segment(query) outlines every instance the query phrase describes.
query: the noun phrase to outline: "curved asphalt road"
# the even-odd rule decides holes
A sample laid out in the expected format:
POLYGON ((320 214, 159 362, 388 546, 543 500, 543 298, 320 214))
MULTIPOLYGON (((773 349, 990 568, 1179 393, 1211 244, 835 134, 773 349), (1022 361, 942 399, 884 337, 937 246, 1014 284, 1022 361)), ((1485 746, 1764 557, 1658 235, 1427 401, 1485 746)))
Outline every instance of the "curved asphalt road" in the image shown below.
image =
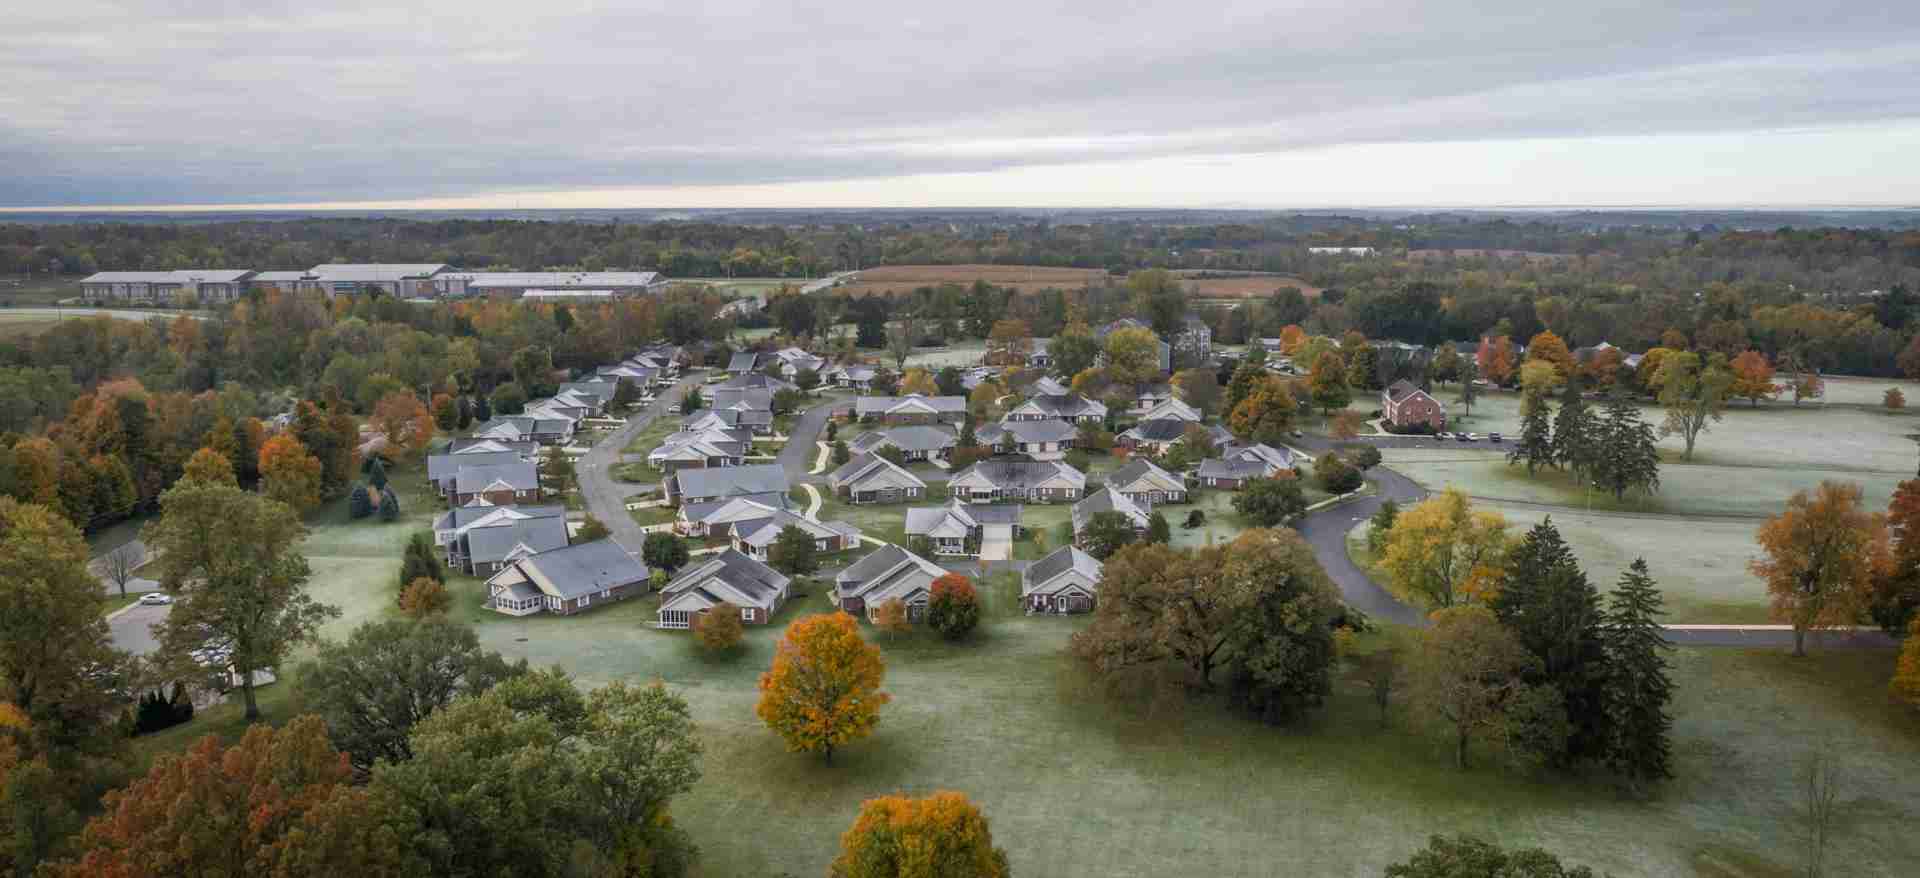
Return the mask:
POLYGON ((630 552, 639 553, 646 535, 625 508, 625 498, 643 491, 647 486, 618 482, 610 475, 610 468, 623 461, 623 450, 635 437, 701 380, 687 375, 679 382, 658 395, 652 404, 629 417, 627 423, 592 447, 576 468, 579 487, 589 513, 608 527, 612 537, 630 552))
MULTIPOLYGON (((1426 497, 1428 492, 1413 480, 1381 464, 1366 473, 1378 493, 1325 507, 1302 517, 1294 526, 1308 542, 1349 605, 1378 620, 1416 626, 1428 624, 1425 612, 1402 602, 1375 582, 1351 560, 1347 552, 1346 535, 1356 525, 1373 515, 1389 497, 1403 508, 1426 497)), ((1776 628, 1736 627, 1667 627, 1667 639, 1676 645, 1763 648, 1792 648, 1793 632, 1776 628)), ((1863 629, 1851 631, 1817 632, 1808 636, 1809 648, 1894 648, 1899 642, 1879 630, 1863 629)), ((1320 436, 1296 439, 1296 446, 1319 454, 1332 448, 1333 444, 1320 436)))

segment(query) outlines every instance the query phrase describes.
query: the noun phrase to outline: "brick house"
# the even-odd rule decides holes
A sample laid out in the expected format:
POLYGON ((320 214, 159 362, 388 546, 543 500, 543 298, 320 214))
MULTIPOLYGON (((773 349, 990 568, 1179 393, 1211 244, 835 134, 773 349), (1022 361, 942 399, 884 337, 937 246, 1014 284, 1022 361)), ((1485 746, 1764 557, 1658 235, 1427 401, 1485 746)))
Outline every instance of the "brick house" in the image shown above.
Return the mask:
POLYGON ((1447 422, 1445 406, 1429 394, 1403 379, 1395 382, 1382 392, 1381 405, 1383 419, 1397 428, 1404 428, 1423 423, 1434 430, 1444 429, 1447 422))

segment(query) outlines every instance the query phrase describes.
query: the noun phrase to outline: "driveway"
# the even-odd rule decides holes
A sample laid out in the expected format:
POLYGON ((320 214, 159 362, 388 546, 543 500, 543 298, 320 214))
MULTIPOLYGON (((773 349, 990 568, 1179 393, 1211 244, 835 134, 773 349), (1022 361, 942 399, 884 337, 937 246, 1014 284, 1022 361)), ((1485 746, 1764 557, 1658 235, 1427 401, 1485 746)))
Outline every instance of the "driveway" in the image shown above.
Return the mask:
MULTIPOLYGON (((790 484, 796 485, 806 480, 818 456, 817 442, 833 408, 849 404, 845 399, 821 402, 806 410, 790 426, 788 441, 776 458, 785 471, 790 484)), ((824 481, 825 475, 814 476, 817 481, 824 481)))
POLYGON ((658 417, 667 414, 667 408, 678 401, 690 388, 700 383, 700 379, 689 375, 656 397, 653 403, 630 416, 627 423, 597 443, 581 459, 576 468, 581 494, 589 513, 608 527, 612 537, 630 552, 639 553, 647 535, 625 510, 626 497, 642 492, 646 486, 616 481, 610 474, 610 468, 623 461, 623 449, 658 417))

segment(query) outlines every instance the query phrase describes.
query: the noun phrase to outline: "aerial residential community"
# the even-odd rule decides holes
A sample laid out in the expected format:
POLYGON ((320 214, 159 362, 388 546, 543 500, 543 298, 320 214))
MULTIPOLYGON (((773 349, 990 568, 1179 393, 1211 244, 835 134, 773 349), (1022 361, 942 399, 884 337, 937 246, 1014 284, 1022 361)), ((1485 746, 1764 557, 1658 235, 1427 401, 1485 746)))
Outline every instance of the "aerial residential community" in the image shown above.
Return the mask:
POLYGON ((0 252, 0 873, 35 878, 1079 878, 1815 878, 1920 876, 1920 163, 1920 5, 1497 8, 1483 4, 822 4, 126 3, 28 5, 7 18, 0 252))

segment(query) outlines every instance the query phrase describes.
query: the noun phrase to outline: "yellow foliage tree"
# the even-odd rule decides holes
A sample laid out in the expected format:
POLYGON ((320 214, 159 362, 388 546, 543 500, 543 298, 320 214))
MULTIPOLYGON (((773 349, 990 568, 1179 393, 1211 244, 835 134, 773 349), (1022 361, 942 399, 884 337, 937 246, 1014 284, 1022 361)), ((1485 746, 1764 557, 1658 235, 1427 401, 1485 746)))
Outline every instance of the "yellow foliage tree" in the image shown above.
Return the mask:
POLYGON ((919 394, 929 396, 938 395, 938 386, 934 377, 924 369, 914 368, 906 371, 899 385, 899 390, 902 395, 909 394, 919 394))
POLYGON ((829 765, 835 748, 868 735, 877 726, 880 708, 891 700, 889 694, 879 691, 884 675, 884 663, 877 648, 864 640, 852 615, 837 612, 809 616, 792 623, 781 637, 770 669, 758 682, 761 695, 755 712, 772 729, 783 737, 790 751, 820 751, 829 765))
POLYGON ((744 637, 744 626, 741 607, 730 602, 723 601, 695 616, 692 624, 694 634, 704 648, 714 652, 722 652, 738 646, 744 637))
POLYGON ((1573 357, 1564 340, 1550 330, 1544 330, 1529 340, 1526 358, 1528 362, 1546 362, 1552 364, 1559 378, 1562 382, 1575 373, 1576 365, 1573 357))
POLYGON ((1108 359, 1107 371, 1116 383, 1135 384, 1154 380, 1162 374, 1159 356, 1159 340, 1150 330, 1135 328, 1123 328, 1109 334, 1103 346, 1108 359))
POLYGON ((184 467, 182 479, 194 481, 214 482, 231 485, 238 485, 231 463, 227 457, 209 447, 203 447, 195 452, 184 467))
POLYGON ((1770 596, 1772 617, 1794 626, 1795 656, 1805 656, 1804 641, 1809 631, 1851 624, 1872 595, 1874 570, 1889 568, 1889 547, 1884 516, 1866 511, 1861 504, 1862 490, 1858 484, 1823 481, 1812 494, 1801 489, 1790 498, 1784 511, 1763 523, 1756 536, 1764 555, 1750 562, 1750 570, 1764 581, 1770 596))
POLYGON ((887 796, 865 801, 853 825, 843 834, 841 855, 830 865, 830 878, 1005 878, 1009 873, 1005 852, 994 846, 987 820, 973 803, 958 792, 940 791, 919 800, 902 796, 887 796))
POLYGON ((1296 351, 1308 338, 1308 334, 1298 324, 1289 324, 1281 328, 1279 336, 1282 353, 1290 357, 1294 355, 1296 351))
POLYGON ((1394 586, 1402 593, 1417 596, 1435 609, 1489 601, 1498 590, 1503 564, 1511 543, 1507 521, 1497 512, 1474 510, 1465 494, 1452 488, 1399 513, 1387 536, 1381 563, 1394 586))

